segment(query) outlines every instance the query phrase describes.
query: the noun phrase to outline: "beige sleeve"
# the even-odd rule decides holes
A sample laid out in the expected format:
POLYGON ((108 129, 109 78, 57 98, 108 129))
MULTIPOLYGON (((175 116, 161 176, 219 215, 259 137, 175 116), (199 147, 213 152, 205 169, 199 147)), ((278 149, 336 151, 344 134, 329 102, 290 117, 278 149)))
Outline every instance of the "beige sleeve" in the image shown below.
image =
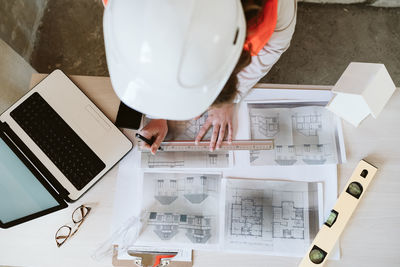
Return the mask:
POLYGON ((240 96, 236 99, 239 101, 245 97, 250 90, 261 78, 265 76, 280 57, 288 48, 293 35, 296 23, 297 5, 297 0, 278 0, 278 16, 277 25, 275 30, 267 44, 264 47, 256 56, 252 56, 252 62, 238 74, 240 96))

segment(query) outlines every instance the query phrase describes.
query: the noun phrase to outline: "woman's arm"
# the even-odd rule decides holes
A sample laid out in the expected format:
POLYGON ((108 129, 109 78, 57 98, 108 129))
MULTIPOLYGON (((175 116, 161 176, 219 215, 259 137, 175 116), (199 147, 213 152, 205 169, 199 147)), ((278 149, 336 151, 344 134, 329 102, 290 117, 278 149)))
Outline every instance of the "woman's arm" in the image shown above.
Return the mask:
POLYGON ((256 56, 252 56, 252 62, 238 74, 240 97, 239 95, 239 100, 243 99, 254 85, 269 72, 273 65, 278 61, 280 57, 289 47, 295 28, 296 22, 297 4, 297 0, 278 0, 278 18, 275 31, 270 38, 268 42, 260 52, 256 56))
MULTIPOLYGON (((296 0, 278 0, 278 18, 275 31, 272 35, 267 44, 258 54, 257 56, 253 56, 251 63, 238 74, 240 96, 236 99, 239 101, 245 97, 250 90, 261 78, 267 74, 272 67, 278 60, 283 52, 285 52, 288 48, 294 32, 296 21, 297 4, 296 0)), ((228 128, 228 141, 232 141, 233 134, 232 121, 233 109, 234 105, 230 104, 224 104, 220 107, 216 108, 211 107, 208 113, 214 115, 208 117, 206 123, 200 131, 195 141, 199 142, 212 125, 213 131, 210 146, 211 152, 215 148, 219 148, 224 138, 227 126, 228 128)))

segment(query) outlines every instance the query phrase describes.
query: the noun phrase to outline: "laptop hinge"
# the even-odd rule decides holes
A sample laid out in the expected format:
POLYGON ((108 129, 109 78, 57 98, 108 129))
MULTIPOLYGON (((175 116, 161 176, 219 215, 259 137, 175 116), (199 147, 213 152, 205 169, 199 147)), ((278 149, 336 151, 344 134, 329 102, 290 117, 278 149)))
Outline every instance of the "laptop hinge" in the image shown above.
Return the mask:
POLYGON ((1 122, 0 125, 1 130, 4 134, 6 138, 8 138, 10 142, 8 142, 12 150, 19 150, 27 158, 21 158, 24 164, 28 165, 32 164, 43 176, 47 181, 57 192, 63 199, 67 199, 69 193, 59 182, 52 174, 44 165, 13 131, 6 122, 1 122))

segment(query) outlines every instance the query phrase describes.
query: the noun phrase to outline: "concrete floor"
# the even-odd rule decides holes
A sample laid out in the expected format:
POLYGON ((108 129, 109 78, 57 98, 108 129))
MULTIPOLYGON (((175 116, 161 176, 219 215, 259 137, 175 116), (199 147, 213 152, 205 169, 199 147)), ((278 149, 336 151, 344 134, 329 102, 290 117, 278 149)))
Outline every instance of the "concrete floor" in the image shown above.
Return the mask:
POLYGON ((281 58, 267 76, 262 79, 263 82, 298 84, 313 84, 330 85, 335 84, 349 63, 353 61, 360 62, 384 63, 396 85, 400 87, 400 8, 378 8, 362 5, 333 5, 299 4, 297 24, 291 46, 281 58))
MULTIPOLYGON (((362 5, 324 5, 300 3, 298 10, 297 26, 291 46, 262 82, 293 84, 316 84, 327 85, 334 84, 351 61, 384 63, 397 86, 400 86, 400 8, 378 8, 362 5)), ((57 67, 69 74, 108 76, 102 33, 102 18, 103 8, 99 1, 77 0, 73 1, 65 0, 49 1, 39 30, 38 40, 31 58, 31 64, 39 72, 48 73, 57 67)))

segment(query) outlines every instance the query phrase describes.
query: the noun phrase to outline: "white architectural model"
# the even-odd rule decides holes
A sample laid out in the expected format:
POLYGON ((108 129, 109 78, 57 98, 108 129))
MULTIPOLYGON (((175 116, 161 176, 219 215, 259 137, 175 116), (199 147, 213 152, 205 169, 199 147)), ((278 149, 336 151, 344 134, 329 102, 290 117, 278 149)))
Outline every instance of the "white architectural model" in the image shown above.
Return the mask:
POLYGON ((387 70, 383 64, 351 62, 333 88, 332 91, 336 94, 327 106, 327 108, 356 127, 370 114, 375 118, 377 118, 392 95, 395 91, 396 87, 387 70))

